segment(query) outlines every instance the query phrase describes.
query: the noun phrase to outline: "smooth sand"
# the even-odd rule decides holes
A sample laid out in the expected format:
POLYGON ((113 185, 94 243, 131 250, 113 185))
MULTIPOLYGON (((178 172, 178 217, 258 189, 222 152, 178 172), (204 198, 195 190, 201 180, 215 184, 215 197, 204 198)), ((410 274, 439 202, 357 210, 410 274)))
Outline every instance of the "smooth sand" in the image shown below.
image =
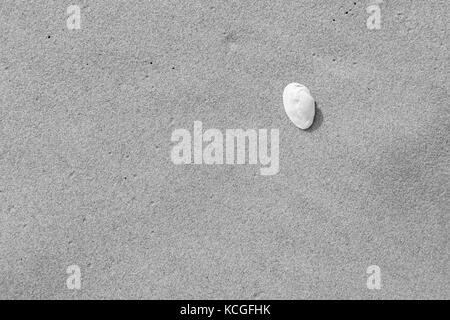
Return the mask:
POLYGON ((22 1, 2 0, 0 12, 0 297, 41 299, 132 298, 323 299, 450 298, 448 229, 449 211, 449 1, 386 1, 382 6, 382 30, 368 30, 366 25, 368 1, 221 1, 180 0, 176 1, 60 0, 22 1), (273 176, 259 176, 259 166, 174 166, 170 160, 171 132, 179 127, 191 130, 195 120, 202 121, 205 128, 278 128, 280 132, 280 174, 273 176), (290 81, 307 85, 319 105, 315 123, 307 132, 296 128, 283 111, 282 90, 290 81), (78 3, 82 8, 82 30, 70 31, 66 29, 66 7, 78 3), (66 289, 66 266, 79 264, 82 274, 82 291, 66 289), (366 289, 366 267, 379 264, 382 272, 382 290, 366 289))

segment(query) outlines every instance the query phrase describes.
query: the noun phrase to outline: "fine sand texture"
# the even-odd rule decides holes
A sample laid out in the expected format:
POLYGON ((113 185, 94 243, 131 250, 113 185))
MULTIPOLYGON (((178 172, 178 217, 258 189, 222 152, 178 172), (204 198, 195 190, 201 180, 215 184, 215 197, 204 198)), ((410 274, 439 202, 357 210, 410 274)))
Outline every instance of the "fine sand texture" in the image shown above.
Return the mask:
POLYGON ((449 46, 450 2, 446 0, 383 1, 381 7, 381 29, 367 29, 369 1, 269 0, 250 1, 194 0, 35 0, 1 0, 0 13, 0 299, 415 299, 450 298, 449 255, 449 122, 449 46), (270 176, 259 175, 260 165, 174 165, 171 160, 171 132, 182 127, 192 132, 194 121, 202 121, 204 129, 280 129, 280 173, 270 176), (305 131, 296 128, 284 112, 282 97, 284 87, 293 81, 308 86, 317 103, 314 126, 305 131), (81 30, 67 30, 67 6, 75 4, 81 8, 81 30), (381 290, 368 290, 366 269, 373 264, 381 268, 381 290), (81 290, 68 289, 66 268, 75 264, 81 269, 81 290))

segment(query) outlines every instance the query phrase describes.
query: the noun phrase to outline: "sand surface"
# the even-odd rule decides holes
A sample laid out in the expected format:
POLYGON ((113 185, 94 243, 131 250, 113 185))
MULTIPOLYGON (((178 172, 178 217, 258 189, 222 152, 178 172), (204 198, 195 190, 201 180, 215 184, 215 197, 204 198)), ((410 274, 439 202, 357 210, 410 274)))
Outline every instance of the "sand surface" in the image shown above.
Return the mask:
POLYGON ((382 30, 368 30, 366 26, 368 1, 267 0, 261 1, 183 0, 171 1, 67 0, 0 1, 0 298, 13 299, 175 298, 198 299, 359 299, 450 298, 449 255, 449 90, 450 78, 449 47, 450 1, 386 1, 381 4, 382 30), (260 176, 258 165, 174 165, 170 158, 172 130, 180 128, 192 129, 194 121, 202 121, 204 128, 276 128, 280 130, 280 172, 274 176, 260 176), (282 94, 285 85, 295 81, 307 86, 319 104, 314 125, 308 132, 295 128, 283 111, 282 94), (82 29, 66 29, 66 8, 73 3, 82 7, 82 29), (66 267, 78 264, 82 274, 82 290, 68 290, 66 267), (368 290, 366 268, 378 264, 382 273, 382 290, 368 290))

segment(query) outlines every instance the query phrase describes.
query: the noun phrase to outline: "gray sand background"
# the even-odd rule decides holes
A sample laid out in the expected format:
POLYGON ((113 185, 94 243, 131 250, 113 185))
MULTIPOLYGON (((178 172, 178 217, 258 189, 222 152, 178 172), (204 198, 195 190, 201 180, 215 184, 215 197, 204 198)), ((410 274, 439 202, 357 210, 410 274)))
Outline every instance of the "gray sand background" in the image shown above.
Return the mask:
POLYGON ((298 1, 278 0, 250 1, 117 1, 55 1, 1 1, 0 10, 0 299, 176 298, 199 299, 357 299, 450 298, 448 225, 449 215, 449 1, 385 1, 382 5, 382 30, 368 30, 366 26, 368 1, 298 1), (259 176, 259 165, 174 166, 170 159, 172 131, 181 127, 192 131, 194 120, 203 121, 203 128, 278 128, 280 132, 280 172, 274 176, 259 176), (321 110, 311 131, 299 131, 284 114, 281 92, 289 82, 299 82, 309 87, 321 110), (71 4, 81 5, 82 30, 66 30, 66 8, 71 4), (66 289, 66 267, 75 264, 82 268, 82 290, 66 289), (381 266, 382 290, 368 290, 366 268, 371 265, 381 266))

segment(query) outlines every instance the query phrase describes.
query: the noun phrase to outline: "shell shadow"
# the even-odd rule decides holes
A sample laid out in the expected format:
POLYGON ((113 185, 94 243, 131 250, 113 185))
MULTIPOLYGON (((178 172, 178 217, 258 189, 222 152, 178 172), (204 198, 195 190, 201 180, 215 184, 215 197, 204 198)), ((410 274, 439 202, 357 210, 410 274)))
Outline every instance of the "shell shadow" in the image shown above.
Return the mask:
POLYGON ((322 125, 323 119, 323 114, 317 102, 315 102, 315 112, 314 121, 312 125, 312 126, 305 130, 307 132, 312 132, 316 130, 322 125))

